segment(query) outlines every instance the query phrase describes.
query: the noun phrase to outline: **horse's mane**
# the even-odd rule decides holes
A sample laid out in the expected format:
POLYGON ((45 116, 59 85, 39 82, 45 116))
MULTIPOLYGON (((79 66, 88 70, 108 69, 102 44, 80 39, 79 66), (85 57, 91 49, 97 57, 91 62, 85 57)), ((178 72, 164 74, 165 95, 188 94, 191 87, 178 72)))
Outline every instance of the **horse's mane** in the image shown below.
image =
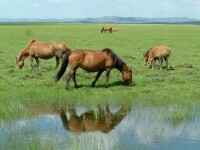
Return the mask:
POLYGON ((112 59, 115 63, 114 67, 120 70, 122 70, 124 65, 126 65, 126 63, 121 60, 117 55, 118 54, 115 54, 110 48, 106 48, 101 51, 104 52, 105 52, 110 55, 112 59))
POLYGON ((21 61, 22 57, 26 54, 26 50, 29 49, 32 44, 33 43, 37 41, 34 39, 32 39, 26 47, 27 48, 25 48, 20 52, 18 60, 21 61))
POLYGON ((151 47, 151 49, 150 47, 144 55, 144 57, 148 57, 149 51, 154 47, 151 47))

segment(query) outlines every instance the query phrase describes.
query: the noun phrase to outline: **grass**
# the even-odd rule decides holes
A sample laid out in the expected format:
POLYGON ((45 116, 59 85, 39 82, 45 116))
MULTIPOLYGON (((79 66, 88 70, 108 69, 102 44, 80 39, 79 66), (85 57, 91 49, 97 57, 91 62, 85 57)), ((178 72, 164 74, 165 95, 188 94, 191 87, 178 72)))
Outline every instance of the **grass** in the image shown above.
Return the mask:
POLYGON ((123 102, 130 101, 137 105, 154 106, 159 106, 171 104, 177 104, 188 105, 198 103, 200 98, 200 68, 199 61, 200 55, 199 51, 200 47, 200 26, 188 25, 149 25, 117 24, 112 24, 113 27, 120 28, 120 31, 112 34, 101 34, 100 31, 103 25, 99 24, 40 24, 36 25, 0 25, 1 34, 0 35, 0 68, 1 72, 0 77, 0 118, 3 119, 22 115, 33 106, 38 105, 46 107, 59 107, 66 103, 90 103, 123 102), (122 83, 121 73, 113 69, 110 76, 109 88, 104 88, 105 82, 105 74, 97 81, 95 89, 90 87, 97 73, 88 73, 80 69, 77 71, 77 83, 82 86, 76 90, 71 82, 69 91, 65 91, 66 78, 61 79, 58 83, 54 83, 54 77, 58 70, 54 70, 55 64, 55 59, 45 60, 41 60, 41 68, 29 68, 29 59, 25 59, 25 65, 22 70, 18 70, 15 65, 15 58, 31 39, 36 39, 40 41, 54 41, 66 43, 71 49, 89 49, 100 50, 107 47, 113 49, 115 53, 127 63, 127 65, 133 68, 133 74, 134 86, 125 87, 122 83), (174 69, 169 71, 155 69, 154 71, 143 65, 143 54, 148 48, 159 45, 168 45, 172 50, 169 62, 174 69), (186 63, 191 64, 192 68, 183 67, 186 63))

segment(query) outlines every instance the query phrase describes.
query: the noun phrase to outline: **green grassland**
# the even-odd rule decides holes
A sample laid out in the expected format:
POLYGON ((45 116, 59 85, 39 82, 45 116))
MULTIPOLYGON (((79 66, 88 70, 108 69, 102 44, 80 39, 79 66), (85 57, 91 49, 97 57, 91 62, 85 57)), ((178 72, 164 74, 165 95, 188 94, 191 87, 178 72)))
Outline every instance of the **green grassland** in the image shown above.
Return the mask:
POLYGON ((198 103, 200 96, 200 26, 190 25, 156 25, 112 24, 113 28, 120 28, 120 31, 111 34, 107 33, 103 34, 100 31, 103 25, 99 24, 38 24, 32 25, 0 25, 0 103, 1 107, 0 112, 0 118, 8 118, 14 114, 17 116, 25 115, 29 108, 38 105, 46 107, 58 107, 62 106, 66 103, 75 103, 73 102, 83 103, 125 102, 123 101, 135 102, 135 105, 164 105, 174 103, 183 104, 187 106, 192 103, 198 103), (15 62, 15 58, 19 53, 28 43, 31 39, 35 39, 46 42, 55 41, 65 43, 72 49, 87 49, 100 50, 104 48, 111 48, 121 58, 126 62, 128 66, 133 68, 133 76, 134 86, 123 86, 121 74, 118 70, 113 69, 110 75, 109 88, 105 88, 105 73, 97 82, 95 88, 91 88, 91 84, 97 73, 88 73, 80 69, 77 71, 77 84, 82 85, 79 89, 75 89, 72 82, 68 91, 65 90, 66 80, 66 75, 57 83, 54 82, 54 78, 58 70, 54 70, 55 64, 55 59, 45 60, 40 60, 40 68, 30 68, 28 57, 25 61, 24 68, 20 70, 16 68, 15 62), (175 69, 170 71, 163 70, 161 71, 157 68, 153 71, 143 64, 143 54, 148 48, 158 45, 166 45, 171 47, 171 55, 168 63, 175 69), (187 67, 186 63, 192 65, 193 68, 187 67))

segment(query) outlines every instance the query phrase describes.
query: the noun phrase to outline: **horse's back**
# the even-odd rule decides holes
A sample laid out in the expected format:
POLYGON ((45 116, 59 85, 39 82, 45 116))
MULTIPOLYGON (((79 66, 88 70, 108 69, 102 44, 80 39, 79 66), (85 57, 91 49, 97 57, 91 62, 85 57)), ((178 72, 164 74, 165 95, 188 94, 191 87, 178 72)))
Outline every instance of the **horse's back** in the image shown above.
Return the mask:
POLYGON ((107 53, 101 51, 87 50, 74 50, 76 51, 72 51, 71 55, 69 57, 69 64, 73 65, 77 65, 75 66, 80 67, 85 70, 89 72, 93 72, 101 70, 104 70, 107 64, 107 62, 109 58, 107 55, 107 53))
POLYGON ((155 46, 157 47, 152 47, 154 48, 150 49, 149 53, 151 53, 149 54, 154 56, 152 57, 169 57, 170 55, 170 48, 167 46, 155 46))
POLYGON ((31 52, 29 53, 33 53, 36 57, 47 59, 51 58, 56 55, 57 56, 60 58, 62 57, 62 55, 68 51, 69 51, 69 50, 66 45, 62 43, 52 42, 34 42, 31 46, 29 51, 31 52))

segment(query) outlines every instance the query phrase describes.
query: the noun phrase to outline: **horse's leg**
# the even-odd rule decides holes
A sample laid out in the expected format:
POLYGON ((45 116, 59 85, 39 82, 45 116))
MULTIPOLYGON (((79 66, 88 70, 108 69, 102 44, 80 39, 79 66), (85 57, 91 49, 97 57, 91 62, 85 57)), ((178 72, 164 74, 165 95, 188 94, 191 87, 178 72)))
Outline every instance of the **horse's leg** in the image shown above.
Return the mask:
POLYGON ((162 70, 163 58, 160 58, 160 70, 162 70))
POLYGON ((72 78, 74 82, 75 88, 79 88, 78 87, 76 80, 76 71, 77 70, 73 71, 72 76, 72 78))
POLYGON ((35 58, 37 65, 38 68, 39 66, 39 58, 37 57, 35 58))
POLYGON ((70 79, 72 78, 72 73, 69 73, 67 79, 66 90, 70 89, 69 88, 70 79))
POLYGON ((154 70, 154 64, 155 66, 154 60, 151 60, 150 65, 152 70, 154 70))
POLYGON ((108 68, 106 70, 106 89, 108 87, 109 75, 111 70, 112 69, 108 68))
POLYGON ((30 66, 32 69, 33 65, 33 58, 30 54, 29 58, 30 56, 30 66))
POLYGON ((68 129, 68 120, 66 114, 64 110, 63 109, 60 113, 60 115, 63 125, 65 129, 68 129))
POLYGON ((163 58, 165 59, 166 66, 166 70, 170 69, 169 68, 168 59, 168 57, 163 58))
POLYGON ((99 78, 103 72, 104 71, 99 71, 96 76, 95 80, 93 81, 92 86, 93 88, 95 86, 96 82, 99 78))
POLYGON ((59 61, 59 57, 58 56, 54 56, 56 57, 56 65, 55 69, 57 69, 57 67, 58 67, 60 62, 59 61))
POLYGON ((158 58, 158 59, 160 70, 162 70, 161 65, 161 58, 158 58))

